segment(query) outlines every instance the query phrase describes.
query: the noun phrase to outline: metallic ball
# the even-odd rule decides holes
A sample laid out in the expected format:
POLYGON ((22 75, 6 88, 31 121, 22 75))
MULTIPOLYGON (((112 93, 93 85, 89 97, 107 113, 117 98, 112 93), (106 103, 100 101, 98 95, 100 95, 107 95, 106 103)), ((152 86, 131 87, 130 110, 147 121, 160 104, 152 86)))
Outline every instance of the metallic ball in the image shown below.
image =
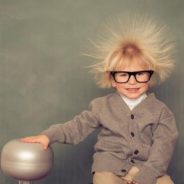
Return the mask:
POLYGON ((1 168, 4 173, 5 174, 19 180, 35 180, 40 179, 44 177, 48 174, 52 167, 53 163, 53 152, 51 148, 49 148, 46 150, 44 150, 41 144, 37 143, 26 143, 19 140, 12 140, 5 145, 2 150, 1 157, 1 168))

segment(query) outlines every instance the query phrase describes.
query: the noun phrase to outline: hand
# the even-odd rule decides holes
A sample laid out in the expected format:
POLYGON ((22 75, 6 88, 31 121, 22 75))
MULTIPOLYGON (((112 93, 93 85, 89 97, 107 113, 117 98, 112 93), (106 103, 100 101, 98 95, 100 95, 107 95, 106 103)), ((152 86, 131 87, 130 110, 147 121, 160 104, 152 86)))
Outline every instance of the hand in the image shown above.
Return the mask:
POLYGON ((42 148, 46 150, 47 149, 50 142, 49 138, 45 135, 36 135, 38 136, 34 136, 22 138, 20 139, 22 142, 33 143, 39 143, 44 147, 42 148))

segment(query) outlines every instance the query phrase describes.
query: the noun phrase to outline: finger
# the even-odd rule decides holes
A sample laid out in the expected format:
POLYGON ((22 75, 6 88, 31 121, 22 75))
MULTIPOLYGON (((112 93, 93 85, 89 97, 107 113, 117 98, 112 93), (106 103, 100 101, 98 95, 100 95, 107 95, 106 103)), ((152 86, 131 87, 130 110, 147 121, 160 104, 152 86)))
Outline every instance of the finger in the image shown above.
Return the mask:
POLYGON ((43 149, 46 150, 48 147, 48 145, 43 145, 43 149))
POLYGON ((24 142, 33 142, 37 141, 31 138, 27 138, 22 140, 24 142))
POLYGON ((40 143, 45 151, 48 147, 48 145, 49 144, 45 143, 36 137, 33 136, 31 137, 22 138, 21 141, 29 143, 40 143))
POLYGON ((27 137, 22 139, 21 140, 21 141, 26 142, 35 143, 35 142, 39 143, 39 140, 35 137, 27 137))
POLYGON ((30 137, 24 137, 26 138, 21 138, 20 141, 25 142, 30 141, 30 137))

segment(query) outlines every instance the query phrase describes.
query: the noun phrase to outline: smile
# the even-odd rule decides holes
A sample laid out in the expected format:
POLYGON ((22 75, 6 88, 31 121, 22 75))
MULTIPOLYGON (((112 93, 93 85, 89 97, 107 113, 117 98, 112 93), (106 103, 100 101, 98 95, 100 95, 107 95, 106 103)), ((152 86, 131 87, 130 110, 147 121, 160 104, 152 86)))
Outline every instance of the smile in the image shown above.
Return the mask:
POLYGON ((127 91, 130 92, 136 92, 140 89, 138 88, 127 88, 127 91))

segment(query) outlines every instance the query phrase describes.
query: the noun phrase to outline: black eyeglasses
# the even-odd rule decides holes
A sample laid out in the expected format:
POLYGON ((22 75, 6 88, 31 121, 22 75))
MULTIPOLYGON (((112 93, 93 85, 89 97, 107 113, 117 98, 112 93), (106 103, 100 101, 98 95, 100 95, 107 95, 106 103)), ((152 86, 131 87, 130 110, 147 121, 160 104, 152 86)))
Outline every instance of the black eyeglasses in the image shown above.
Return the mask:
POLYGON ((139 83, 145 83, 149 81, 154 72, 153 70, 146 70, 142 71, 135 71, 131 72, 125 71, 111 71, 110 73, 113 77, 114 81, 118 83, 127 83, 132 75, 134 76, 135 80, 139 83))

